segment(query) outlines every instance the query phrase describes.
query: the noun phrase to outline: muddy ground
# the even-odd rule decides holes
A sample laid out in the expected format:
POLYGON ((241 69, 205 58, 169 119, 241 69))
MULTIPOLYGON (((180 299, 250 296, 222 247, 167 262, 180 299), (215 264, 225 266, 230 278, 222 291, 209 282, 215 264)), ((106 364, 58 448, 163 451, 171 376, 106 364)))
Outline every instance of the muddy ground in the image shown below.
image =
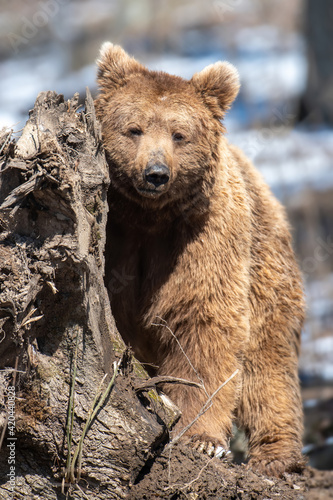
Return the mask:
POLYGON ((160 456, 144 469, 130 489, 129 498, 133 500, 148 500, 161 498, 170 500, 201 499, 199 500, 212 499, 220 500, 229 499, 257 499, 266 500, 278 498, 287 500, 292 499, 324 500, 333 498, 333 471, 321 471, 308 467, 302 475, 296 474, 286 474, 282 479, 270 478, 255 473, 250 470, 246 470, 246 466, 221 461, 215 458, 211 459, 183 445, 176 445, 172 448, 163 451, 160 456))

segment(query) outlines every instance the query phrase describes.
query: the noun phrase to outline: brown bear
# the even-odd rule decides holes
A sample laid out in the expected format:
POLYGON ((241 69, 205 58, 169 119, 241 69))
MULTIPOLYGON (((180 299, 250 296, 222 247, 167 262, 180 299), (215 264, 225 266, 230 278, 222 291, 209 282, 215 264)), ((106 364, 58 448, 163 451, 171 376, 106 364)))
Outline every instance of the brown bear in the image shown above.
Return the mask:
POLYGON ((273 476, 302 469, 301 441, 302 433, 302 409, 298 376, 298 354, 304 307, 300 274, 293 253, 290 234, 284 211, 248 159, 236 148, 228 144, 221 121, 238 93, 239 81, 237 70, 229 63, 217 62, 196 73, 189 81, 163 72, 151 71, 132 58, 120 47, 107 42, 102 47, 98 65, 98 81, 100 92, 96 100, 97 113, 102 125, 103 137, 111 178, 105 259, 105 280, 117 326, 122 336, 151 375, 167 375, 204 383, 202 389, 179 384, 165 384, 164 391, 182 410, 181 427, 190 424, 197 416, 210 395, 238 369, 237 373, 213 398, 211 407, 190 426, 184 437, 195 447, 211 455, 223 456, 228 447, 234 419, 245 431, 249 440, 250 467, 273 476))

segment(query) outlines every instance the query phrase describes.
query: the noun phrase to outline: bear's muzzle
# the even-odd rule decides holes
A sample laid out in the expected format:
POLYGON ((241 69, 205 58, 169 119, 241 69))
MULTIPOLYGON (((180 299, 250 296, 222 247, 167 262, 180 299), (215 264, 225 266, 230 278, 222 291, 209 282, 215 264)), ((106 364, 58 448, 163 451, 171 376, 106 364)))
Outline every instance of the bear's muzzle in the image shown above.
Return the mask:
POLYGON ((156 188, 167 183, 170 178, 170 172, 169 168, 165 165, 161 163, 155 162, 154 164, 148 165, 144 172, 144 180, 149 184, 150 184, 156 188))

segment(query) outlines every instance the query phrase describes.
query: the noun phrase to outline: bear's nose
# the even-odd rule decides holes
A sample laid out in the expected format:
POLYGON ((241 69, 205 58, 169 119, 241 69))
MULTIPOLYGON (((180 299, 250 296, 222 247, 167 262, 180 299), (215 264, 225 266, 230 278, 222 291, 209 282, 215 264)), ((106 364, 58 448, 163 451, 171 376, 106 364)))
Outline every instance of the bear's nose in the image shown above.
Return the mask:
POLYGON ((165 184, 169 181, 170 177, 170 171, 168 167, 166 165, 162 164, 154 164, 147 167, 144 172, 144 176, 146 181, 152 184, 156 187, 158 187, 161 185, 165 184))

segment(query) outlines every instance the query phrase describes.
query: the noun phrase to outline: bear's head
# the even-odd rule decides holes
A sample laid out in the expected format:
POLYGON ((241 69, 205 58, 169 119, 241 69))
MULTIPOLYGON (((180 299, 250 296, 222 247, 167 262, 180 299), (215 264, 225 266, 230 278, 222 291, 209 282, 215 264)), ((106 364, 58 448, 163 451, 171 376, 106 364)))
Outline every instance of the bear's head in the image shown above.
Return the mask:
POLYGON ((103 137, 109 164, 112 185, 126 197, 148 208, 165 206, 207 190, 214 182, 217 165, 221 160, 219 146, 222 130, 221 119, 230 107, 239 90, 239 80, 237 70, 228 62, 218 62, 207 67, 188 80, 162 72, 151 71, 132 58, 119 46, 107 42, 103 44, 98 62, 98 81, 100 92, 96 100, 97 115, 102 124, 103 137))

